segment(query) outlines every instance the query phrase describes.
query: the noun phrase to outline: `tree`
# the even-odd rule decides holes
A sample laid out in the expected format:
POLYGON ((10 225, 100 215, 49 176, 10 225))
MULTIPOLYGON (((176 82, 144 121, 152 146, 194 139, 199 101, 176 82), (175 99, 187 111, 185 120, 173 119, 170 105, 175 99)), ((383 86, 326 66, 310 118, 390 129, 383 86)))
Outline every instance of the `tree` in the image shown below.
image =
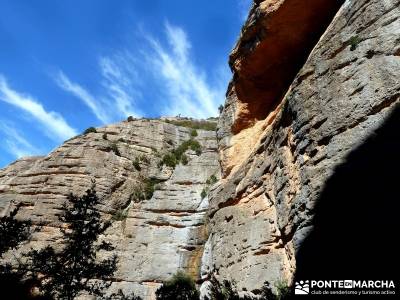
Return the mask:
POLYGON ((53 297, 57 299, 73 299, 80 293, 84 291, 90 294, 101 296, 104 289, 111 284, 104 281, 111 278, 116 269, 116 255, 98 262, 96 253, 100 250, 110 251, 114 249, 111 244, 104 242, 98 244, 98 237, 109 227, 110 223, 101 221, 100 213, 96 210, 99 200, 93 187, 86 191, 85 195, 78 197, 72 194, 68 195, 68 202, 63 205, 63 212, 58 219, 66 225, 61 230, 64 236, 64 241, 62 250, 56 251, 52 246, 48 246, 40 250, 32 250, 28 255, 30 262, 30 268, 34 277, 40 279, 40 286, 39 288, 44 295, 53 297))
POLYGON ((156 292, 156 300, 199 300, 199 294, 197 290, 194 282, 192 278, 184 273, 179 270, 171 279, 163 283, 163 284, 156 292))
MULTIPOLYGON (((4 254, 8 251, 19 247, 22 242, 29 240, 32 232, 31 227, 31 221, 22 221, 15 218, 21 206, 19 205, 8 214, 0 218, 0 259, 2 259, 4 254)), ((26 278, 26 269, 18 265, 14 266, 9 263, 3 263, 0 267, 0 288, 1 294, 4 299, 28 299, 32 298, 30 292, 32 281, 26 278)))
POLYGON ((6 215, 0 218, 0 259, 3 254, 9 250, 17 248, 21 242, 28 240, 31 235, 31 221, 22 221, 15 219, 15 218, 20 208, 19 204, 15 209, 11 211, 9 215, 6 215))

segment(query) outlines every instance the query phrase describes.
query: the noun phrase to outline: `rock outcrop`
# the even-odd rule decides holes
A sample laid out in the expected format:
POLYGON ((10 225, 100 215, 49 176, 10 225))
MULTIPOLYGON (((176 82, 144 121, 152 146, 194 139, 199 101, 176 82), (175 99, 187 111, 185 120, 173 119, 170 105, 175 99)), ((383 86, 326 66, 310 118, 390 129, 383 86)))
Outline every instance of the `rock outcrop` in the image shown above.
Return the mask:
POLYGON ((400 21, 399 0, 324 1, 267 0, 255 1, 230 60, 233 77, 227 92, 227 99, 219 123, 218 136, 223 178, 211 194, 209 214, 209 237, 203 259, 202 274, 205 279, 212 272, 220 279, 235 280, 240 291, 259 289, 264 281, 291 283, 296 269, 296 255, 304 239, 313 228, 314 207, 328 180, 335 172, 335 168, 345 161, 349 153, 366 141, 385 121, 399 102, 400 96, 400 21))
MULTIPOLYGON (((47 156, 21 159, 0 171, 0 213, 7 213, 17 202, 23 205, 18 217, 43 226, 24 249, 58 242, 60 225, 56 217, 68 193, 82 194, 95 180, 98 193, 102 199, 101 211, 106 219, 114 218, 113 224, 103 237, 116 245, 120 264, 111 288, 132 291, 146 299, 153 299, 156 288, 180 268, 202 281, 201 291, 204 296, 212 274, 218 280, 235 281, 240 292, 254 294, 265 282, 291 284, 296 273, 304 276, 304 266, 317 272, 308 259, 329 251, 331 263, 320 267, 340 266, 340 259, 347 263, 345 271, 327 279, 346 279, 357 274, 349 265, 353 262, 359 272, 373 274, 366 268, 380 264, 379 258, 364 264, 361 258, 400 252, 394 245, 389 252, 384 246, 372 244, 381 237, 389 244, 400 224, 394 213, 399 210, 388 200, 379 199, 380 194, 391 197, 372 185, 386 181, 371 177, 366 181, 369 189, 362 187, 363 181, 359 178, 356 188, 372 192, 350 192, 353 184, 332 185, 338 176, 353 181, 349 174, 357 176, 370 172, 384 178, 383 169, 375 166, 389 164, 400 167, 397 155, 400 148, 395 111, 400 108, 400 0, 255 0, 230 59, 233 76, 228 88, 226 102, 218 123, 217 138, 214 131, 198 130, 195 138, 202 146, 202 154, 187 150, 188 165, 179 164, 174 168, 159 165, 163 155, 191 138, 191 130, 162 120, 135 120, 101 128, 66 142, 47 156), (136 201, 137 187, 148 186, 156 188, 149 199, 136 201), (323 243, 310 243, 309 236, 319 237, 325 234, 323 243), (329 215, 314 236, 315 224, 325 216, 329 215), (212 186, 209 179, 212 174, 222 178, 212 186), (364 154, 368 144, 377 152, 364 154), (204 188, 211 191, 207 197, 200 196, 204 188), (336 191, 345 186, 347 196, 336 191), (384 204, 381 209, 376 208, 378 200, 384 204), (350 159, 357 166, 347 167, 350 159), (356 149, 362 150, 356 160, 356 149), (379 152, 376 143, 384 146, 379 152), (328 208, 318 209, 325 202, 328 208), (357 217, 359 210, 365 217, 357 217), (360 243, 357 247, 348 243, 360 243)), ((387 173, 388 191, 397 184, 387 173)), ((383 266, 397 265, 391 260, 383 266)))
POLYGON ((144 299, 154 299, 154 292, 160 285, 163 280, 167 280, 178 270, 183 270, 197 278, 204 243, 206 239, 205 218, 208 206, 208 198, 201 198, 201 191, 208 186, 207 181, 212 175, 219 177, 219 169, 215 131, 196 130, 198 136, 192 137, 190 128, 181 127, 159 120, 138 119, 104 127, 92 132, 71 139, 45 157, 34 157, 19 160, 0 171, 0 207, 2 213, 7 213, 16 203, 22 203, 22 207, 17 216, 22 219, 30 219, 35 224, 42 225, 41 230, 34 235, 30 243, 22 247, 21 252, 31 247, 39 248, 51 243, 57 243, 60 235, 57 216, 69 192, 80 195, 95 182, 96 190, 102 201, 101 209, 105 219, 113 219, 112 225, 102 238, 113 243, 119 258, 118 269, 111 290, 122 288, 125 292, 133 291, 144 299), (195 139, 202 147, 201 155, 189 149, 186 153, 189 162, 185 165, 179 164, 175 167, 159 166, 162 156, 189 139, 195 139), (144 184, 154 186, 155 190, 151 198, 139 201, 135 197, 135 191, 144 184))

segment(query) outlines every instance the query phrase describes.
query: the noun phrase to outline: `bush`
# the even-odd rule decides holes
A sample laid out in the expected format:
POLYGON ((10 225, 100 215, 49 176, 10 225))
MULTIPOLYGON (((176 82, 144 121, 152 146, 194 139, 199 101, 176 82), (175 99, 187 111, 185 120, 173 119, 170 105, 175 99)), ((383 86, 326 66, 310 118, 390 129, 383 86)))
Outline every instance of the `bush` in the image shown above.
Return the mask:
POLYGON ((216 130, 217 122, 210 121, 204 120, 180 119, 182 120, 167 120, 164 122, 169 123, 178 126, 180 126, 195 129, 200 129, 208 131, 214 131, 216 130))
POLYGON ((201 146, 199 142, 193 139, 191 139, 184 142, 174 151, 179 161, 184 152, 185 152, 189 149, 190 149, 196 152, 196 155, 200 155, 201 153, 201 146))
POLYGON ((198 133, 196 129, 192 129, 190 133, 191 137, 194 137, 198 136, 198 133))
POLYGON ((168 153, 164 155, 162 159, 162 164, 163 164, 169 167, 175 168, 176 164, 177 166, 178 161, 174 153, 168 153))
POLYGON ((108 133, 104 133, 102 136, 103 139, 106 140, 108 139, 107 134, 108 133))
POLYGON ((157 186, 161 181, 157 179, 151 178, 149 179, 144 179, 140 186, 135 186, 130 196, 130 200, 136 202, 138 202, 151 199, 154 193, 157 188, 157 186))
POLYGON ((150 162, 149 158, 145 155, 143 153, 139 158, 140 161, 144 163, 149 164, 150 162))
POLYGON ((196 288, 194 280, 188 275, 180 271, 178 271, 171 279, 163 283, 163 284, 156 292, 156 300, 199 300, 199 294, 196 288))
POLYGON ((215 184, 218 180, 216 176, 214 174, 212 175, 207 179, 206 183, 207 185, 211 185, 215 184))
POLYGON ((159 167, 162 167, 162 165, 165 165, 169 167, 175 168, 178 163, 182 162, 185 166, 188 162, 188 158, 185 154, 185 152, 189 149, 193 150, 198 155, 202 154, 201 153, 201 146, 198 141, 194 140, 195 139, 192 139, 185 141, 175 149, 174 149, 170 152, 165 154, 159 164, 159 167))
POLYGON ((120 210, 117 210, 115 214, 112 217, 113 220, 118 221, 122 221, 126 219, 128 215, 128 211, 123 209, 118 209, 120 210))
MULTIPOLYGON (((230 282, 226 280, 224 280, 222 284, 218 282, 214 276, 212 276, 210 282, 211 282, 210 291, 210 298, 206 297, 205 296, 205 300, 249 300, 264 299, 263 297, 259 298, 253 298, 249 296, 239 296, 235 282, 230 282)), ((265 298, 265 300, 271 300, 271 298, 265 298)))
POLYGON ((220 114, 223 112, 224 106, 222 105, 221 104, 218 108, 220 114))
POLYGON ((92 127, 87 128, 84 132, 84 134, 93 133, 97 133, 97 132, 96 128, 92 127))
POLYGON ((133 165, 136 170, 139 171, 141 170, 139 158, 136 157, 132 162, 133 165))
POLYGON ((133 116, 128 116, 127 121, 130 122, 134 121, 134 120, 133 116))
MULTIPOLYGON (((279 300, 288 299, 291 295, 291 289, 288 285, 286 281, 279 281, 275 283, 275 286, 277 290, 277 292, 275 295, 275 299, 279 300)), ((264 288, 265 290, 265 286, 264 284, 264 288)))
POLYGON ((144 183, 144 191, 143 189, 145 199, 151 199, 154 193, 157 188, 157 186, 161 181, 157 179, 151 178, 150 179, 146 179, 144 183))
POLYGON ((203 199, 207 196, 208 192, 207 194, 207 189, 205 188, 204 187, 201 193, 201 199, 203 199))
POLYGON ((362 41, 360 37, 358 36, 354 36, 349 39, 348 43, 350 46, 350 50, 352 51, 356 50, 357 47, 360 42, 362 41))
POLYGON ((113 142, 110 144, 109 151, 112 151, 116 154, 114 155, 121 156, 120 151, 119 153, 118 147, 116 142, 113 142))
POLYGON ((187 165, 188 163, 188 156, 185 154, 183 154, 181 158, 181 162, 183 165, 187 165))

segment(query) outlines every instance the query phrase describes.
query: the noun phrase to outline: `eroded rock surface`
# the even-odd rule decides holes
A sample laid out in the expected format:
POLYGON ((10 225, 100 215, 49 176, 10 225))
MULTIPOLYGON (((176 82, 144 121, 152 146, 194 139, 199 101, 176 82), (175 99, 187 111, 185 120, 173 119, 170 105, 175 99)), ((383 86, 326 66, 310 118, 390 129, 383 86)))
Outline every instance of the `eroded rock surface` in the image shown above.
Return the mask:
POLYGON ((202 274, 205 279, 212 272, 219 278, 237 281, 239 290, 251 291, 260 288, 264 281, 291 283, 296 267, 296 252, 312 227, 314 207, 327 181, 334 172, 336 166, 345 161, 347 155, 359 146, 382 125, 400 101, 400 13, 398 0, 373 0, 347 1, 340 7, 340 1, 276 1, 268 0, 255 2, 237 45, 232 53, 230 62, 234 75, 228 90, 226 103, 219 122, 218 136, 223 178, 213 191, 210 200, 210 234, 203 259, 202 274), (313 37, 316 45, 311 44, 308 36, 321 33, 320 39, 313 37), (334 19, 322 35, 329 18, 334 19), (306 63, 295 68, 300 61, 302 55, 306 63), (316 21, 315 14, 319 14, 324 22, 316 21), (288 77, 297 74, 292 83, 288 77), (307 9, 300 7, 307 2, 307 9), (302 12, 295 16, 293 11, 302 12))
POLYGON ((22 248, 22 251, 32 247, 39 248, 51 243, 57 243, 60 235, 57 214, 69 193, 83 194, 95 179, 97 192, 102 200, 102 206, 98 208, 103 212, 105 219, 111 219, 119 212, 127 213, 127 217, 117 218, 102 238, 114 243, 119 260, 118 269, 111 290, 121 288, 127 292, 132 291, 146 299, 153 299, 155 290, 160 286, 161 281, 170 278, 179 268, 197 277, 203 248, 206 238, 204 225, 206 212, 208 207, 208 199, 200 196, 203 188, 207 186, 206 182, 212 174, 219 177, 219 169, 215 131, 196 130, 198 135, 194 138, 202 145, 202 152, 199 156, 192 150, 187 151, 188 165, 179 164, 174 168, 164 166, 160 168, 158 164, 164 154, 191 138, 191 129, 174 125, 158 120, 149 120, 141 119, 98 128, 97 132, 79 136, 68 141, 47 156, 21 159, 0 171, 0 205, 1 213, 6 213, 17 203, 24 204, 17 216, 22 219, 30 219, 35 224, 43 225, 41 231, 34 234, 32 242, 22 248), (154 193, 151 199, 136 201, 134 196, 135 189, 149 179, 157 180, 154 193), (139 159, 139 167, 133 163, 139 159))

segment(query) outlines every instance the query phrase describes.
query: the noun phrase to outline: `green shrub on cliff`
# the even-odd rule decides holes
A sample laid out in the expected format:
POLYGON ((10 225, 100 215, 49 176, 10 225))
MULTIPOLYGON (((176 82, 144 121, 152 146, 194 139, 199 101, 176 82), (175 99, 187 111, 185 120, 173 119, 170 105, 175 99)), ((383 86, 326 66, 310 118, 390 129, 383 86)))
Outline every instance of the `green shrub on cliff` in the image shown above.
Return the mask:
POLYGON ((179 270, 171 279, 163 283, 163 284, 156 292, 156 300, 199 300, 199 293, 196 288, 195 282, 190 276, 186 274, 179 270))

